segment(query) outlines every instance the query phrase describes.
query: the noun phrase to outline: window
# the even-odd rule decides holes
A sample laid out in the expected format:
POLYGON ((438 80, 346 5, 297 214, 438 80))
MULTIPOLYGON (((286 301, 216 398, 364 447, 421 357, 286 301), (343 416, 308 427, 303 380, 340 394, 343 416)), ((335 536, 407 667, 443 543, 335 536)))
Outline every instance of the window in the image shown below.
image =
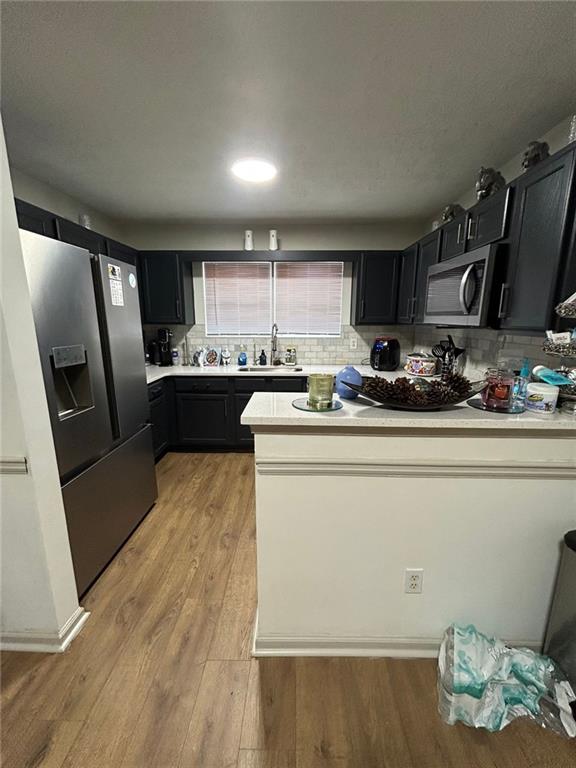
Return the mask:
POLYGON ((279 336, 340 336, 341 332, 343 271, 343 262, 322 262, 280 262, 275 264, 274 278, 275 288, 275 320, 279 328, 279 336))
POLYGON ((271 264, 267 262, 203 262, 203 276, 205 308, 206 334, 226 336, 241 335, 269 335, 272 323, 272 291, 271 264))
POLYGON ((278 262, 273 265, 268 262, 203 262, 206 334, 217 336, 246 336, 269 335, 273 321, 277 323, 280 336, 341 336, 341 326, 343 282, 343 262, 278 262))

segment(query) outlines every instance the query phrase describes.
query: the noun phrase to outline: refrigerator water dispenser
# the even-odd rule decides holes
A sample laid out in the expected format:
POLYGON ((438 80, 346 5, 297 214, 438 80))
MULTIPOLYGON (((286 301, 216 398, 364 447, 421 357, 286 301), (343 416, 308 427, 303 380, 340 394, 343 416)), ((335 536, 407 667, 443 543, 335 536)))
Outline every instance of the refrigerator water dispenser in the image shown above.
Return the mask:
POLYGON ((90 375, 86 352, 84 345, 77 345, 53 347, 50 356, 59 419, 62 420, 94 407, 94 403, 90 379, 90 375))

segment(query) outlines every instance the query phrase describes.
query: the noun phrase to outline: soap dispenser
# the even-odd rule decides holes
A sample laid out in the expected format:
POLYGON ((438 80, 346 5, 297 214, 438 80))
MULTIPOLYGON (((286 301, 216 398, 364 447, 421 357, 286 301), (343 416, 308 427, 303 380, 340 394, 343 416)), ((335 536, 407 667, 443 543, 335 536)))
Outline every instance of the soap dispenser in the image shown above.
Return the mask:
POLYGON ((267 362, 267 358, 264 350, 263 348, 259 357, 259 362, 260 366, 266 366, 267 362))

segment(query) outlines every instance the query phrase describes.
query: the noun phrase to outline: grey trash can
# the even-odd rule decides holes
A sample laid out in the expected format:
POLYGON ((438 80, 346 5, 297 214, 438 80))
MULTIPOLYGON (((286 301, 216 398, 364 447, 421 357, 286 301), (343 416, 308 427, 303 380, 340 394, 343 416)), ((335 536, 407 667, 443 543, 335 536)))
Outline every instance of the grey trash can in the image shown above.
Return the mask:
POLYGON ((544 644, 544 653, 552 658, 559 666, 572 686, 576 691, 576 529, 565 534, 561 557, 544 644))

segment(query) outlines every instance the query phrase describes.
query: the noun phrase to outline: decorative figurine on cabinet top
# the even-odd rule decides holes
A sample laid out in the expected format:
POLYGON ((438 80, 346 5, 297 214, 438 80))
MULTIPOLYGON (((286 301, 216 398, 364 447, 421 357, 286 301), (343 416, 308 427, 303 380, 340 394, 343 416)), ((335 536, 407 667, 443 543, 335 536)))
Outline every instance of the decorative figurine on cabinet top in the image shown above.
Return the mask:
POLYGON ((536 165, 550 156, 549 150, 549 146, 547 142, 531 141, 528 145, 523 155, 522 164, 522 168, 526 170, 536 165))
POLYGON ((475 187, 477 200, 482 200, 494 194, 506 186, 506 181, 500 172, 491 167, 487 168, 482 166, 479 170, 475 187))
POLYGON ((441 214, 441 220, 442 224, 448 223, 461 214, 465 213, 465 209, 458 203, 454 203, 449 205, 444 208, 441 214))

